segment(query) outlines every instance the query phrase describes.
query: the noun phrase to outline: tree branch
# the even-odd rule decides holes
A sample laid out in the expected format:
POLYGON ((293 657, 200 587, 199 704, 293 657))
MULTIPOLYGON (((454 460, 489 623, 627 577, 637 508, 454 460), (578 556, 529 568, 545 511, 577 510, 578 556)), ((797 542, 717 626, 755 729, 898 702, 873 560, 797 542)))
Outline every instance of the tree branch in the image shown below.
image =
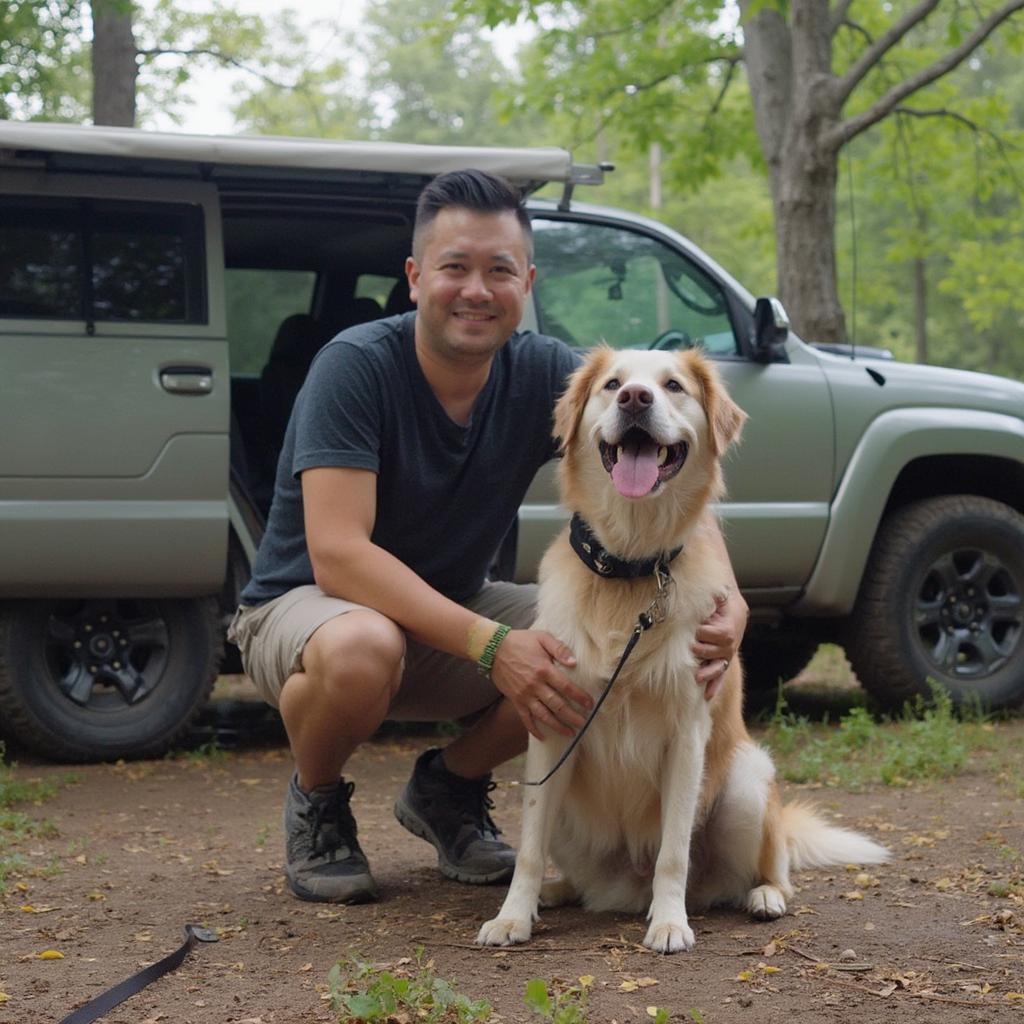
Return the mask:
POLYGON ((721 107, 734 76, 737 67, 741 62, 741 57, 735 57, 729 61, 729 63, 722 86, 705 118, 705 127, 710 127, 710 121, 718 112, 721 107))
POLYGON ((823 135, 822 142, 837 149, 891 113, 902 100, 951 71, 961 63, 1001 24, 1024 7, 1024 0, 1012 0, 987 17, 962 43, 943 57, 891 89, 866 111, 841 123, 823 135))
MULTIPOLYGON (((681 74, 679 68, 674 68, 643 83, 630 82, 612 87, 598 97, 598 102, 603 102, 626 90, 628 96, 652 89, 681 74)), ((729 66, 727 80, 732 74, 736 65, 743 59, 741 50, 730 53, 718 55, 695 62, 688 67, 696 67, 715 64, 725 61, 729 66)))
POLYGON ((871 44, 841 78, 837 82, 837 97, 840 108, 859 83, 891 48, 897 45, 910 30, 923 21, 938 6, 939 0, 924 0, 909 11, 871 44))
POLYGON ((164 55, 195 56, 210 56, 225 65, 236 67, 262 80, 267 84, 283 89, 290 90, 299 88, 299 83, 289 83, 278 80, 254 67, 250 66, 234 57, 212 48, 194 48, 188 49, 166 48, 137 49, 137 54, 142 57, 156 57, 164 55))
POLYGON ((830 35, 834 36, 842 25, 847 22, 847 16, 853 0, 840 0, 833 9, 830 16, 830 35))
POLYGON ((675 4, 676 0, 664 0, 657 7, 642 17, 633 19, 627 24, 617 28, 599 30, 584 34, 586 38, 597 40, 635 32, 638 28, 657 20, 663 14, 675 4))
POLYGON ((1017 188, 1018 192, 1024 192, 1021 181, 1018 177, 1011 155, 1008 151, 1009 145, 999 134, 981 125, 962 114, 956 111, 944 108, 932 109, 921 109, 908 107, 900 105, 894 108, 893 113, 911 116, 919 118, 940 117, 948 118, 962 124, 979 136, 987 136, 994 142, 1005 162, 1011 178, 1017 188))

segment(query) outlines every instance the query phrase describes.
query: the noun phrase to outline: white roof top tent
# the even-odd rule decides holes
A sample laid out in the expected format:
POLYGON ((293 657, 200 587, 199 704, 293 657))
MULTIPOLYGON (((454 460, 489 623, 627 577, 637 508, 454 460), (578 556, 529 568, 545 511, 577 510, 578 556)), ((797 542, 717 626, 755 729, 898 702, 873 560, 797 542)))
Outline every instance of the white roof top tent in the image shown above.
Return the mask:
POLYGON ((380 142, 358 142, 272 136, 223 136, 152 132, 140 129, 33 122, 0 121, 0 164, 25 166, 36 158, 52 170, 119 172, 191 177, 196 174, 213 181, 263 176, 259 169, 274 169, 276 175, 294 173, 297 178, 313 177, 319 180, 365 173, 414 178, 417 191, 424 179, 448 171, 471 167, 502 174, 529 193, 547 182, 563 182, 569 189, 576 184, 600 184, 605 167, 573 163, 570 152, 559 148, 515 148, 427 145, 380 142))

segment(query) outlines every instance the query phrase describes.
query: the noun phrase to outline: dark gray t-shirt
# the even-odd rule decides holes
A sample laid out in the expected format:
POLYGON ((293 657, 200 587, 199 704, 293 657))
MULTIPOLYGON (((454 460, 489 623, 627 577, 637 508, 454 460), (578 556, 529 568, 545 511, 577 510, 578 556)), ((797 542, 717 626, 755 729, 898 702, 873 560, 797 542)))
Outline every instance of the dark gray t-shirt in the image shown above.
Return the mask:
POLYGON ((278 465, 274 499, 251 579, 240 597, 244 604, 257 605, 314 580, 305 535, 300 475, 305 469, 335 466, 367 469, 377 473, 377 511, 372 540, 401 560, 438 591, 456 601, 466 601, 482 587, 489 565, 538 468, 554 454, 552 409, 578 359, 573 350, 555 338, 518 331, 496 355, 486 384, 474 406, 470 423, 465 427, 450 420, 425 379, 414 351, 414 312, 348 329, 327 344, 317 356, 295 404, 278 465))

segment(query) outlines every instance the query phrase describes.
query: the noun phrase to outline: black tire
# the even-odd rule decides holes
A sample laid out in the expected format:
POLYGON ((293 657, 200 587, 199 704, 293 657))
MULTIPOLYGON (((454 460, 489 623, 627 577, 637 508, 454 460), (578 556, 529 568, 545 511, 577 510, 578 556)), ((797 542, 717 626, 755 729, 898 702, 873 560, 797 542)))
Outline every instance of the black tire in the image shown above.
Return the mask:
POLYGON ((884 520, 877 535, 851 619, 845 649, 862 685, 884 706, 897 707, 919 695, 929 695, 929 679, 946 689, 957 706, 975 704, 994 709, 1013 705, 1024 699, 1024 516, 1000 502, 969 494, 924 499, 899 509, 884 520))
POLYGON ((70 761, 93 761, 161 755, 182 737, 210 694, 222 652, 222 628, 216 599, 117 600, 113 599, 19 601, 0 605, 0 722, 7 737, 50 759, 70 761))
POLYGON ((773 699, 779 685, 793 679, 808 663, 819 646, 820 638, 811 625, 787 622, 778 627, 750 626, 742 640, 741 653, 744 671, 744 687, 748 697, 748 707, 761 706, 759 695, 766 695, 773 699))

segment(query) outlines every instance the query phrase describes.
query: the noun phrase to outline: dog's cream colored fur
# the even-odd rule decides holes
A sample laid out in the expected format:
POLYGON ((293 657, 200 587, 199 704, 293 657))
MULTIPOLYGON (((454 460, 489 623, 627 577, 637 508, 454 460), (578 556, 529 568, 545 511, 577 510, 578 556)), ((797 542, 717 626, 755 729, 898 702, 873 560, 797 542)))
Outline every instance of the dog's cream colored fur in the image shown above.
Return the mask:
MULTIPOLYGON (((559 472, 563 503, 585 520, 604 547, 619 558, 642 559, 685 545, 671 564, 673 580, 666 621, 645 632, 586 735, 565 765, 544 786, 524 788, 522 837, 513 881, 498 916, 481 927, 477 942, 488 946, 528 941, 539 906, 578 901, 590 910, 646 911, 650 925, 643 943, 654 951, 674 952, 694 946, 686 908, 738 904, 760 919, 782 916, 792 894, 789 869, 835 863, 884 861, 888 852, 862 835, 830 826, 800 805, 781 806, 770 756, 751 741, 742 719, 742 673, 738 659, 731 663, 720 691, 708 702, 694 680, 693 635, 727 587, 728 572, 701 522, 707 504, 722 495, 720 457, 738 435, 745 416, 726 394, 712 365, 697 353, 615 351, 602 347, 576 373, 556 409, 555 427, 565 449, 559 472), (601 461, 599 441, 616 444, 625 427, 620 397, 624 386, 642 387, 652 399, 644 426, 663 446, 685 441, 689 451, 682 469, 640 499, 620 495, 601 461), (549 851, 561 878, 543 881, 549 851)), ((605 579, 590 571, 570 548, 567 529, 551 546, 541 564, 537 625, 564 640, 576 654, 575 681, 596 697, 610 677, 638 617, 657 595, 654 579, 605 579)), ((542 779, 570 742, 554 734, 542 742, 530 737, 526 779, 542 779)))

